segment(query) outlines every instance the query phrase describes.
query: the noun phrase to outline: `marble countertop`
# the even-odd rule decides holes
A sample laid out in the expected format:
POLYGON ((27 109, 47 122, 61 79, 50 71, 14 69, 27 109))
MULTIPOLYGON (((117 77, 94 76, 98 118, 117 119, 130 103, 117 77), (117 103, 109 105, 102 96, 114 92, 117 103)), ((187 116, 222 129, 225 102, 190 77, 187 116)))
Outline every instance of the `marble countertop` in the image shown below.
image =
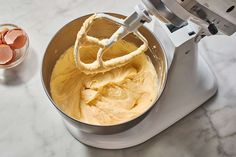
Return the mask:
POLYGON ((219 88, 217 95, 192 113, 168 129, 145 143, 132 148, 121 150, 103 150, 89 147, 80 143, 71 136, 64 126, 59 114, 50 103, 45 94, 42 87, 40 77, 41 59, 48 43, 57 30, 61 28, 66 23, 78 17, 89 13, 101 11, 118 12, 122 14, 129 14, 138 0, 94 0, 90 1, 80 0, 56 0, 52 1, 44 0, 0 0, 0 23, 14 23, 24 28, 30 37, 30 49, 28 57, 22 64, 15 68, 1 73, 0 84, 0 157, 40 157, 62 156, 109 157, 136 157, 140 156, 151 157, 157 156, 166 157, 198 157, 202 156, 209 157, 231 157, 236 156, 236 80, 236 34, 229 36, 219 36, 209 37, 201 41, 199 45, 201 49, 207 50, 207 57, 217 77, 219 88))

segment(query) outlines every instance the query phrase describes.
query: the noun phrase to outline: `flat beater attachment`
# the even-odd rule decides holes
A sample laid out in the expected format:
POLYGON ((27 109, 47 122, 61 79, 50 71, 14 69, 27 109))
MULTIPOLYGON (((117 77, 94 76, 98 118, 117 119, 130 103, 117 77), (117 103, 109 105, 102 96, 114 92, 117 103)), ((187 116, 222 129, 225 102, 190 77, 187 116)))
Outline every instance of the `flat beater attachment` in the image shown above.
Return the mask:
POLYGON ((85 20, 80 30, 78 31, 74 49, 74 57, 76 65, 81 71, 87 74, 94 74, 108 71, 114 68, 123 66, 124 65, 130 62, 133 58, 146 51, 148 47, 148 43, 146 39, 137 29, 142 24, 136 24, 135 28, 131 27, 130 23, 128 23, 132 17, 132 15, 124 20, 115 17, 107 14, 101 13, 96 13, 98 14, 94 14, 85 20), (121 39, 131 32, 135 34, 143 43, 140 47, 133 51, 123 56, 118 57, 105 61, 104 62, 102 58, 104 53, 112 44, 121 39), (122 26, 108 39, 100 39, 87 35, 88 32, 92 23, 97 19, 105 19, 115 23, 122 26), (86 44, 94 44, 99 46, 99 50, 98 50, 96 59, 94 62, 90 63, 86 63, 82 62, 80 56, 79 47, 85 43, 86 41, 86 44))

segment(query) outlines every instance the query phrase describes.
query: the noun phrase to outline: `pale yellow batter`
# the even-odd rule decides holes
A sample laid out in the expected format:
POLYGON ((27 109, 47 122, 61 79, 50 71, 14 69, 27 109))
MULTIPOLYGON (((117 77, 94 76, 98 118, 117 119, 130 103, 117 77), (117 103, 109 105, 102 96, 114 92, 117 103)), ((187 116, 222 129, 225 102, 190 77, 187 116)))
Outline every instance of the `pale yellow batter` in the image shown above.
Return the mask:
MULTIPOLYGON (((65 113, 78 120, 86 123, 100 125, 110 125, 122 123, 138 116, 147 110, 154 102, 157 96, 157 75, 153 65, 148 57, 143 53, 136 57, 129 63, 123 66, 104 73, 93 74, 87 75, 81 72, 75 65, 73 55, 73 47, 71 47, 59 58, 53 70, 50 85, 52 98, 56 103, 65 113)), ((124 55, 138 48, 134 44, 121 40, 113 45, 109 50, 105 52, 103 59, 106 60, 124 55)), ((81 60, 86 63, 90 63, 97 59, 96 57, 98 46, 92 45, 88 45, 86 46, 81 46, 79 50, 81 54, 81 60)))

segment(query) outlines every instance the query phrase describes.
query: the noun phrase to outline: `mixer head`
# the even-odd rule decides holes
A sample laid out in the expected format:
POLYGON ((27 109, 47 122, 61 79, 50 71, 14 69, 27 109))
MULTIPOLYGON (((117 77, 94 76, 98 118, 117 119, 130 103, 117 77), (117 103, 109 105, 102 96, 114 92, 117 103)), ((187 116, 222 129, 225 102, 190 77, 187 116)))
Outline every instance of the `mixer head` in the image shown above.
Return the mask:
POLYGON ((159 19, 167 23, 171 23, 175 26, 180 27, 187 24, 187 20, 192 19, 199 25, 200 25, 206 30, 204 35, 213 35, 219 32, 218 30, 226 35, 230 35, 236 32, 236 10, 235 12, 236 0, 142 0, 143 5, 149 14, 155 16, 159 19))

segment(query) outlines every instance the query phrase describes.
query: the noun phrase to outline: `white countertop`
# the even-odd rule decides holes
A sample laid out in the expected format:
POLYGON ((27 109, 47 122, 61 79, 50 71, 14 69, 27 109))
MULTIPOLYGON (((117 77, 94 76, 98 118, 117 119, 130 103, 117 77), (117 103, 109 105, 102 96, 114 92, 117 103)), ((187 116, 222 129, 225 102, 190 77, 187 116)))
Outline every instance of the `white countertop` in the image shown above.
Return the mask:
POLYGON ((47 157, 54 156, 61 157, 66 156, 95 157, 152 157, 156 156, 167 157, 198 157, 202 156, 209 157, 231 157, 236 156, 236 69, 236 34, 230 37, 224 36, 219 36, 209 37, 201 41, 200 45, 200 49, 206 49, 208 58, 213 69, 216 74, 219 87, 218 94, 191 114, 168 129, 147 142, 136 147, 122 150, 102 150, 88 147, 80 143, 71 136, 64 126, 60 116, 46 97, 42 87, 40 78, 41 60, 48 43, 57 30, 61 28, 66 23, 78 17, 92 12, 105 11, 116 12, 127 15, 132 12, 134 6, 138 0, 93 0, 89 1, 83 0, 56 0, 52 1, 46 0, 0 0, 0 23, 14 23, 24 28, 30 37, 30 51, 27 59, 20 65, 14 69, 1 73, 0 84, 0 157, 47 157))

